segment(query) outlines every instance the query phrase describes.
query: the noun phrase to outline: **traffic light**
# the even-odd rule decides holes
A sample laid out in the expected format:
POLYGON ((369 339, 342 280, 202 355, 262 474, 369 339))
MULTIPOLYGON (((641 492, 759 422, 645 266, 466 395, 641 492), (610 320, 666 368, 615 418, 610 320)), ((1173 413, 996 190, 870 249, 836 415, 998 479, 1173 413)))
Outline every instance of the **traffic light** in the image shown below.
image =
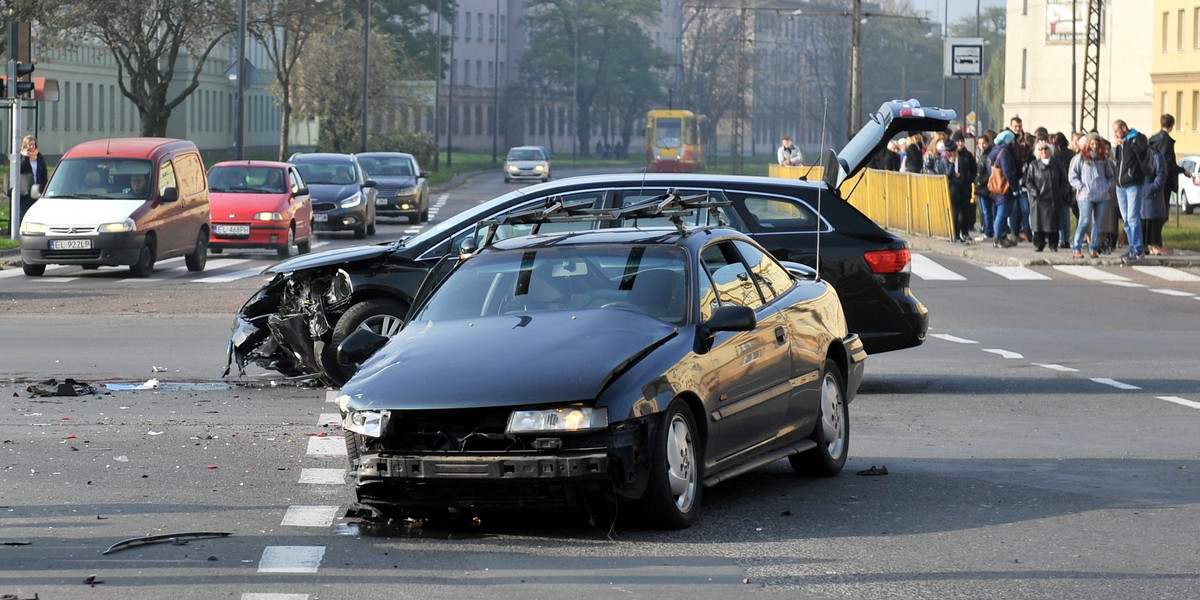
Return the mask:
POLYGON ((35 64, 10 60, 8 63, 8 85, 5 86, 4 92, 4 97, 11 99, 19 98, 33 91, 35 86, 34 82, 26 76, 30 75, 35 69, 35 64), (20 80, 20 78, 25 78, 28 80, 20 80))

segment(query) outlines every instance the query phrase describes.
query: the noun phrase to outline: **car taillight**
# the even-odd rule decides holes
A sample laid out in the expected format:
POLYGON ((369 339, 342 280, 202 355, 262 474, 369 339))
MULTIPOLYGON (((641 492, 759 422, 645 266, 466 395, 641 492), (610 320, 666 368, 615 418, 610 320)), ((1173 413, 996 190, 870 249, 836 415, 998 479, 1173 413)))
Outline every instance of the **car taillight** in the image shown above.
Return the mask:
POLYGON ((864 258, 870 267, 873 273, 878 274, 898 273, 903 271, 911 259, 911 253, 908 248, 896 250, 885 250, 869 252, 864 255, 864 258))

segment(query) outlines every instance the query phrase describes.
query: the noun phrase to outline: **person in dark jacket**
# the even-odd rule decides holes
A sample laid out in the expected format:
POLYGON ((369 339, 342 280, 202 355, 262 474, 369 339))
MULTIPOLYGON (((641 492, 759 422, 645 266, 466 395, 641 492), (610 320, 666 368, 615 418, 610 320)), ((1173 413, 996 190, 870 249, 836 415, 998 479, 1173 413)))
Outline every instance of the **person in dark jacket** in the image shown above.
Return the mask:
MULTIPOLYGON (((1068 184, 1067 198, 1059 213, 1059 249, 1069 249, 1071 234, 1070 227, 1072 213, 1077 214, 1078 210, 1074 196, 1074 190, 1068 184)), ((1052 143, 1052 155, 1065 169, 1069 167, 1075 155, 1071 144, 1064 133, 1058 132, 1051 137, 1052 143)))
POLYGON ((995 215, 994 200, 992 194, 987 188, 987 182, 990 175, 989 154, 994 146, 993 141, 997 134, 994 130, 988 129, 977 140, 978 153, 977 166, 977 175, 975 181, 975 195, 979 205, 980 219, 982 226, 984 239, 993 238, 995 234, 994 227, 995 215))
POLYGON ((1164 247, 1162 239, 1162 230, 1168 216, 1166 204, 1162 199, 1167 193, 1168 170, 1166 161, 1156 149, 1151 147, 1150 151, 1155 164, 1155 173, 1147 178, 1146 183, 1148 190, 1146 201, 1142 203, 1140 216, 1142 221, 1143 245, 1151 255, 1159 255, 1172 254, 1171 250, 1164 247))
POLYGON ((1059 216, 1066 199, 1068 186, 1066 168, 1053 157, 1052 148, 1048 141, 1038 139, 1034 148, 1035 158, 1024 166, 1024 180, 1030 203, 1031 228, 1036 252, 1042 252, 1048 242, 1052 252, 1057 250, 1059 238, 1059 216))
POLYGON ((1012 146, 1016 136, 1011 131, 1005 130, 998 134, 994 140, 995 146, 989 155, 987 162, 990 170, 992 166, 998 166, 1008 183, 1010 190, 1004 194, 993 193, 996 210, 996 217, 994 223, 994 230, 996 234, 994 245, 999 248, 1008 248, 1016 245, 1016 241, 1008 239, 1002 235, 1005 222, 1009 217, 1010 211, 1017 207, 1018 197, 1021 185, 1021 172, 1018 160, 1013 153, 1012 146))
POLYGON ((914 133, 908 139, 908 143, 905 148, 901 168, 901 172, 909 172, 918 173, 922 172, 924 149, 923 151, 924 140, 922 134, 914 133))
POLYGON ((1116 163, 1116 195, 1125 233, 1129 248, 1124 258, 1133 260, 1144 256, 1145 250, 1142 244, 1141 219, 1141 206, 1146 190, 1145 178, 1154 175, 1147 138, 1135 129, 1130 129, 1124 120, 1115 120, 1112 127, 1114 135, 1114 159, 1116 163))
POLYGON ((943 142, 943 153, 939 158, 939 165, 938 170, 947 177, 954 240, 961 243, 967 243, 969 230, 968 219, 968 214, 970 203, 970 187, 975 173, 971 166, 964 164, 957 142, 952 139, 948 139, 943 142))
POLYGON ((1172 196, 1178 192, 1178 177, 1181 172, 1174 149, 1175 140, 1169 135, 1175 125, 1175 118, 1170 114, 1164 113, 1160 118, 1161 130, 1148 139, 1149 145, 1161 155, 1167 169, 1165 186, 1162 194, 1163 198, 1164 208, 1168 207, 1172 196))
POLYGON ((31 135, 26 135, 22 140, 20 151, 21 158, 19 179, 18 184, 20 196, 19 208, 20 212, 17 219, 12 222, 19 224, 32 205, 40 196, 40 192, 45 186, 48 176, 47 160, 39 154, 37 139, 31 135))

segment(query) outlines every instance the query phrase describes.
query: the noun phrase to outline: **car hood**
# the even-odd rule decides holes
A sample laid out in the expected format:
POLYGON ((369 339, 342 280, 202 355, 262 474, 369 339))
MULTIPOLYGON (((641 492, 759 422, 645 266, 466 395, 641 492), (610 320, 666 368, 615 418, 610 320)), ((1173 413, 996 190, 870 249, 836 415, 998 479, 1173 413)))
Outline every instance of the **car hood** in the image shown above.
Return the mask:
POLYGON ((540 165, 544 165, 548 164, 547 161, 541 160, 507 160, 505 164, 518 166, 520 168, 532 168, 540 165))
POLYGON ((111 199, 76 199, 60 198, 43 198, 34 203, 23 219, 33 222, 37 222, 52 226, 73 226, 94 227, 102 223, 121 222, 130 216, 147 201, 143 200, 111 199))
POLYGON ((341 267, 351 263, 376 259, 392 252, 395 247, 393 241, 376 245, 361 245, 339 248, 314 254, 299 255, 277 263, 266 269, 263 273, 288 273, 321 267, 327 267, 334 266, 341 267))
POLYGON ((417 185, 417 178, 414 176, 376 176, 372 175, 371 178, 376 182, 378 186, 385 187, 400 188, 413 187, 417 185))
POLYGON ((883 149, 892 138, 900 132, 942 131, 957 115, 954 110, 931 107, 923 107, 915 100, 886 102, 874 113, 870 115, 867 121, 857 133, 835 157, 832 149, 826 153, 822 162, 824 169, 823 180, 832 189, 837 189, 843 181, 853 176, 863 169, 877 152, 883 149))
POLYGON ((451 409, 545 404, 593 400, 617 374, 676 332, 675 326, 636 312, 609 308, 507 315, 475 319, 411 323, 366 362, 342 390, 347 409, 451 409))
POLYGON ((288 193, 244 193, 210 192, 210 208, 213 221, 238 220, 238 221, 249 220, 258 212, 276 212, 282 209, 286 211, 288 193))
POLYGON ((337 202, 353 195, 361 190, 360 185, 356 183, 346 184, 333 184, 319 183, 317 184, 309 184, 310 193, 313 201, 337 202))

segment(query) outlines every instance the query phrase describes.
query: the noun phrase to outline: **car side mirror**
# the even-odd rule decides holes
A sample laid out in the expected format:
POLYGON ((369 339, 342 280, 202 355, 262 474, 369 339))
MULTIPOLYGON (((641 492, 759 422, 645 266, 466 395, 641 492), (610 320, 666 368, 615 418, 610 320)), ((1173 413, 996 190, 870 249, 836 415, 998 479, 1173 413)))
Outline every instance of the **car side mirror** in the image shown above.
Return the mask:
POLYGON ((377 186, 377 182, 371 179, 367 179, 364 183, 363 187, 372 188, 378 187, 377 186))
POLYGON ((359 365, 367 359, 386 344, 389 338, 366 329, 357 329, 339 343, 336 352, 338 361, 344 365, 359 365))
POLYGON ((308 187, 302 186, 296 189, 293 196, 303 196, 310 195, 310 191, 308 187))
POLYGON ((725 305, 717 308, 709 319, 702 324, 705 330, 710 334, 723 331, 751 331, 757 326, 757 320, 754 310, 749 307, 737 305, 725 305))
POLYGON ((418 175, 418 178, 428 178, 430 174, 426 171, 420 171, 418 175))
POLYGON ((475 236, 467 236, 460 245, 459 252, 460 257, 470 256, 478 250, 478 245, 475 236))
POLYGON ((178 191, 176 187, 167 187, 159 194, 159 201, 162 203, 168 203, 178 201, 178 191))

